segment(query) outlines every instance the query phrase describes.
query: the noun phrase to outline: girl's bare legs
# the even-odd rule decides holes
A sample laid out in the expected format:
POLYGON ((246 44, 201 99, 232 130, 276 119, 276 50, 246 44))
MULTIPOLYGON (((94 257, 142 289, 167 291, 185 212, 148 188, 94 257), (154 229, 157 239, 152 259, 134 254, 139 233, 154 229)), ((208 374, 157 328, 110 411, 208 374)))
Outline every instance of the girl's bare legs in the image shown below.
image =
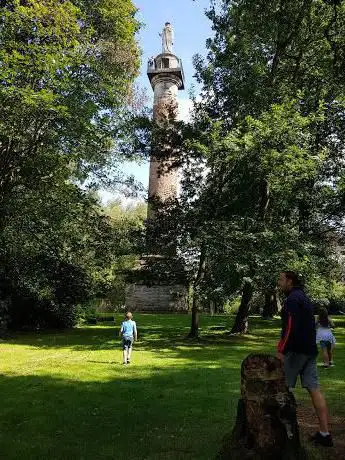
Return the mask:
POLYGON ((326 348, 322 348, 322 352, 324 364, 324 366, 329 366, 329 356, 328 349, 326 348))
POLYGON ((329 361, 330 364, 333 364, 333 354, 334 346, 332 343, 327 349, 329 361))

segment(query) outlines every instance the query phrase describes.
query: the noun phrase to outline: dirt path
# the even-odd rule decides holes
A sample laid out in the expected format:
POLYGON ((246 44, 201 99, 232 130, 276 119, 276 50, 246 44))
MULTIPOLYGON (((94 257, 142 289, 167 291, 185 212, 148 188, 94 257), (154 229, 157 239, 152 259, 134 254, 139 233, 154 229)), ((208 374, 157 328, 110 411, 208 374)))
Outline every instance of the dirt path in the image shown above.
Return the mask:
MULTIPOLYGON (((330 430, 333 436, 334 446, 333 448, 321 448, 321 458, 326 460, 330 459, 343 460, 345 459, 345 417, 331 416, 330 430)), ((301 433, 304 443, 308 443, 308 437, 316 432, 318 428, 317 420, 314 412, 312 408, 303 405, 298 407, 298 419, 301 433)))

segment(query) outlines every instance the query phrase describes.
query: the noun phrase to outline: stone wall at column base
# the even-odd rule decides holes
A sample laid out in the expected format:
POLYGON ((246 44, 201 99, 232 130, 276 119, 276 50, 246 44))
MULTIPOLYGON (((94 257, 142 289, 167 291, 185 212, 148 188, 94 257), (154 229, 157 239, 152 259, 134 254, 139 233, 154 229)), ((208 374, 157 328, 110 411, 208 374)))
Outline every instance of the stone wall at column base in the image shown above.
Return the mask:
POLYGON ((126 309, 131 311, 154 312, 187 312, 187 288, 183 285, 150 285, 150 286, 143 284, 128 284, 126 292, 126 309))

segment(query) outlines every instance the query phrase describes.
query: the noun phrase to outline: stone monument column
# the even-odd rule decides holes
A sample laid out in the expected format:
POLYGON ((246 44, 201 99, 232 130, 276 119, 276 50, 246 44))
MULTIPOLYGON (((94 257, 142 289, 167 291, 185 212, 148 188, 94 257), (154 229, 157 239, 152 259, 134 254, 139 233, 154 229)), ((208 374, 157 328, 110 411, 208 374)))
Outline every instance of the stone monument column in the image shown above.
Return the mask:
MULTIPOLYGON (((166 23, 161 35, 162 39, 162 53, 149 61, 148 72, 148 76, 154 93, 153 116, 156 123, 163 128, 170 122, 176 120, 178 113, 178 91, 184 89, 184 75, 181 60, 172 53, 173 45, 173 30, 170 23, 166 23)), ((167 201, 176 199, 178 190, 178 169, 172 167, 174 159, 159 151, 158 152, 152 151, 150 161, 149 194, 148 219, 152 219, 154 214, 152 200, 163 204, 167 201)))
MULTIPOLYGON (((178 170, 174 166, 173 149, 154 140, 150 158, 150 173, 149 178, 147 231, 150 254, 141 257, 138 266, 129 277, 131 280, 127 287, 126 307, 133 311, 180 311, 186 309, 186 286, 182 264, 178 261, 173 249, 168 256, 164 248, 168 246, 174 248, 174 242, 163 240, 169 237, 169 232, 165 232, 160 227, 160 219, 156 217, 166 204, 177 199, 178 189, 178 170)), ((154 92, 153 117, 159 128, 164 132, 164 128, 176 120, 178 113, 178 91, 184 89, 184 74, 181 60, 173 52, 174 33, 171 24, 167 22, 160 35, 162 39, 162 53, 149 59, 147 74, 154 92)))

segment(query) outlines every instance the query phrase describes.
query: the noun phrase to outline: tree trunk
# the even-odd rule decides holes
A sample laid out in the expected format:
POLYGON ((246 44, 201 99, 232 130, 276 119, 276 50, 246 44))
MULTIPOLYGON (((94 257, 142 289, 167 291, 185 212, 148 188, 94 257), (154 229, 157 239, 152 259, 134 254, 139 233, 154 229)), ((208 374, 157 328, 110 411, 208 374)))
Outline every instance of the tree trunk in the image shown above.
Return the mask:
MULTIPOLYGON (((0 298, 0 338, 4 339, 7 338, 8 326, 9 315, 8 314, 8 308, 9 300, 3 299, 0 298)), ((0 294, 1 296, 1 291, 0 294)))
POLYGON ((241 301, 240 306, 238 312, 236 316, 235 322, 231 330, 231 333, 239 333, 244 334, 248 332, 248 319, 250 307, 249 304, 253 294, 253 286, 250 281, 246 280, 243 289, 241 301))
POLYGON ((188 337, 191 338, 198 338, 199 334, 199 322, 198 299, 198 287, 203 279, 205 274, 206 260, 206 254, 205 247, 202 247, 201 250, 199 262, 198 272, 194 281, 193 286, 192 316, 191 328, 188 337))
POLYGON ((216 305, 215 302, 211 300, 210 303, 210 314, 212 317, 215 313, 216 307, 215 309, 216 305))
POLYGON ((279 301, 277 288, 273 289, 270 289, 266 290, 265 295, 265 303, 262 314, 263 318, 268 319, 268 318, 272 318, 278 313, 279 309, 279 301))
POLYGON ((293 394, 287 389, 282 363, 273 356, 265 355, 250 355, 242 362, 241 375, 241 397, 238 403, 237 419, 232 433, 224 438, 222 447, 217 457, 218 460, 243 460, 247 459, 264 460, 306 460, 306 455, 300 443, 299 431, 296 412, 296 404, 293 394))
POLYGON ((190 332, 188 336, 190 338, 198 338, 199 324, 199 314, 196 296, 197 295, 193 294, 193 298, 192 315, 191 327, 190 332))
POLYGON ((259 217, 260 221, 265 222, 269 205, 270 203, 270 189, 269 184, 267 180, 264 180, 262 186, 261 196, 260 207, 260 215, 259 217))

